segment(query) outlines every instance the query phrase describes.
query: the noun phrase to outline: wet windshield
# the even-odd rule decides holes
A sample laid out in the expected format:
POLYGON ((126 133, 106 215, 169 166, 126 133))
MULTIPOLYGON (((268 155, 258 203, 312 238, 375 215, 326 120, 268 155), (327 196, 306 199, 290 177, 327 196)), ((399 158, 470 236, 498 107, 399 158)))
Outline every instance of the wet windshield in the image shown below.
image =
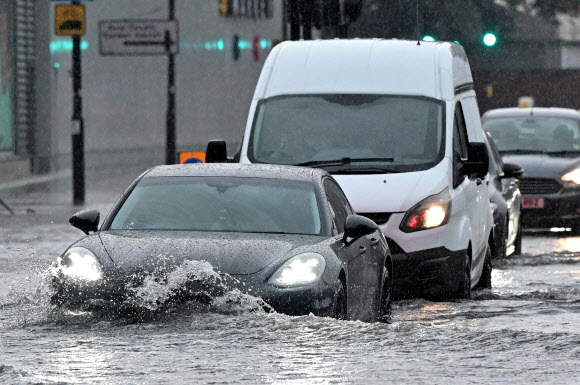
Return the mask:
POLYGON ((351 167, 379 166, 394 170, 408 171, 428 168, 438 162, 444 155, 444 124, 443 103, 433 99, 397 96, 339 94, 335 95, 304 95, 277 97, 263 101, 258 107, 250 144, 249 157, 252 162, 282 164, 298 164, 340 160, 346 158, 354 163, 351 167))
POLYGON ((580 129, 578 120, 557 118, 533 118, 529 117, 513 118, 501 118, 489 119, 485 121, 483 127, 485 131, 489 133, 494 140, 500 152, 512 152, 533 153, 537 152, 546 153, 572 153, 580 151, 580 129))
POLYGON ((321 233, 321 223, 316 195, 312 185, 305 182, 251 178, 199 177, 159 177, 143 179, 130 194, 111 223, 110 230, 175 230, 276 233, 309 234, 317 235, 321 233))

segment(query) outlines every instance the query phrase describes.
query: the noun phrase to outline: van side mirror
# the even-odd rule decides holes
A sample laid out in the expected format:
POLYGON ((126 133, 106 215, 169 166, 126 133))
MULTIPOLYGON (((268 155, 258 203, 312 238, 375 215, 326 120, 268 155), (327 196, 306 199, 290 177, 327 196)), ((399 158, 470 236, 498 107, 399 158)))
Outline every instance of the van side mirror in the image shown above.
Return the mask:
POLYGON ((227 145, 225 141, 221 140, 213 140, 208 143, 206 151, 206 163, 228 163, 227 152, 227 145))
POLYGON ((481 142, 475 142, 473 143, 469 143, 468 148, 468 157, 467 161, 463 161, 464 167, 463 166, 464 174, 471 178, 483 178, 487 175, 489 167, 489 157, 487 147, 485 143, 481 142))
POLYGON ((98 226, 100 219, 100 212, 97 210, 84 210, 75 214, 69 219, 69 223, 74 227, 79 229, 87 235, 91 232, 95 232, 98 231, 98 226))
POLYGON ((519 178, 523 175, 524 171, 524 170, 521 166, 514 164, 509 163, 505 163, 503 166, 503 170, 504 174, 503 178, 519 178))
POLYGON ((348 215, 345 221, 344 230, 344 240, 346 241, 347 238, 357 239, 363 236, 371 234, 378 230, 378 226, 375 222, 370 219, 363 216, 357 215, 348 215))

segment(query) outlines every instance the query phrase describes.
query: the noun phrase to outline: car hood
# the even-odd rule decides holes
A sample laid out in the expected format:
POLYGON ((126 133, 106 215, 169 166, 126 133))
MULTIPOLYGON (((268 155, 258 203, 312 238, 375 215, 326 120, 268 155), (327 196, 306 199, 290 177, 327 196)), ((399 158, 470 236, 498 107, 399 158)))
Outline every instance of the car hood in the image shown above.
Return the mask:
POLYGON ((544 154, 506 154, 502 156, 504 163, 511 163, 516 164, 524 168, 523 178, 551 178, 560 179, 561 176, 573 169, 580 166, 580 157, 560 156, 556 156, 544 154))
POLYGON ((442 162, 430 169, 422 171, 387 174, 366 174, 344 175, 333 175, 340 185, 356 213, 385 213, 406 212, 416 204, 427 197, 439 193, 447 186, 447 182, 450 178, 448 171, 451 167, 446 157, 442 162))
POLYGON ((127 271, 142 270, 151 272, 157 269, 172 268, 179 265, 186 260, 208 261, 216 271, 233 275, 244 275, 256 273, 278 259, 290 253, 297 247, 320 242, 321 236, 274 234, 197 232, 181 231, 149 231, 131 230, 129 231, 108 231, 100 233, 100 238, 107 252, 115 264, 121 269, 127 271))

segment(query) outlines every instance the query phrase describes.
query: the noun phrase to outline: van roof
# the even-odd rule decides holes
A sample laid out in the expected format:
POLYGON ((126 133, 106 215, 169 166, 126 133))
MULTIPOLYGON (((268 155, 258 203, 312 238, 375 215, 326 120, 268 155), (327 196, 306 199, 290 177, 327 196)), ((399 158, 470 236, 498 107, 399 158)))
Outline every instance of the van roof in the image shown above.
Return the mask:
POLYGON ((501 108, 487 111, 482 117, 482 120, 498 118, 519 118, 526 117, 557 118, 580 119, 580 113, 576 110, 567 108, 543 107, 522 108, 514 107, 512 108, 501 108))
POLYGON ((458 44, 445 42, 424 42, 397 40, 367 39, 340 40, 329 40, 299 41, 281 43, 272 50, 264 66, 253 99, 260 99, 289 94, 324 94, 333 93, 415 95, 451 100, 456 93, 473 90, 473 81, 467 57, 462 47, 458 44))

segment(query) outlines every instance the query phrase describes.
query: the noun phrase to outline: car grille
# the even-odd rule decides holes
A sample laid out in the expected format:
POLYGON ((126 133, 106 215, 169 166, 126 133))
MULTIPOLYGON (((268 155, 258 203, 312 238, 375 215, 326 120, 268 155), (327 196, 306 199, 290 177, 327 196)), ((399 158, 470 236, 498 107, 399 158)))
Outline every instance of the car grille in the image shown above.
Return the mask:
POLYGON ((372 220, 379 225, 382 225, 388 222, 392 213, 360 213, 360 215, 364 216, 372 220))
POLYGON ((562 189, 562 185, 555 180, 551 179, 535 178, 525 178, 519 180, 519 189, 523 195, 532 194, 553 194, 558 193, 562 189))

